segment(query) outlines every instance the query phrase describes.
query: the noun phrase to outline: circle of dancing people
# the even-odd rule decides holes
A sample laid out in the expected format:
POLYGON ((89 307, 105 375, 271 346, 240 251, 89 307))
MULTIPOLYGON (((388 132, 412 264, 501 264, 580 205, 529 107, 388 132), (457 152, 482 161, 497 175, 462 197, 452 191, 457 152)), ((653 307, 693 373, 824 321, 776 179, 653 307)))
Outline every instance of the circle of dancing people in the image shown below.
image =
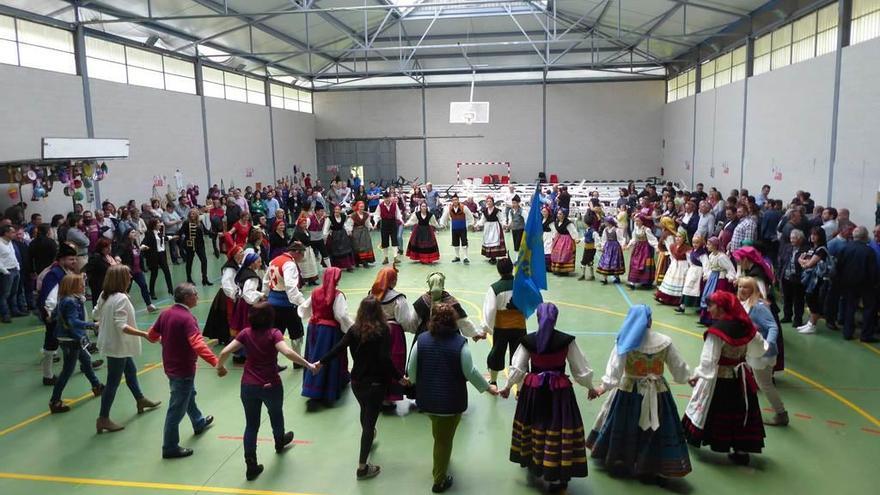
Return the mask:
MULTIPOLYGON (((504 232, 512 233, 513 252, 520 250, 528 209, 512 191, 503 212, 489 196, 483 206, 454 197, 444 206, 430 186, 412 202, 393 188, 357 187, 354 195, 339 183, 326 194, 281 184, 264 199, 235 190, 221 203, 214 188, 208 193, 214 207, 188 208, 183 215, 169 202, 163 215, 158 200, 139 209, 107 206, 101 215, 74 212, 58 227, 33 222, 35 256, 44 262, 33 298, 47 329, 42 363, 43 383, 53 387, 49 407, 53 414, 71 410, 60 397, 77 364, 101 403, 96 432, 119 432, 126 426, 110 420, 110 411, 123 376, 140 414, 157 409, 162 403, 146 398, 138 383, 136 362, 143 340, 160 344, 170 390, 161 455, 169 459, 193 455, 193 450, 180 445, 179 424, 187 415, 197 436, 215 424, 213 416, 202 414, 195 401, 196 359, 202 358, 224 377, 228 358, 244 366, 240 393, 246 419, 243 441, 247 480, 257 479, 263 469, 256 456, 262 406, 268 410, 277 454, 285 453, 295 438, 284 422, 279 352, 302 371, 302 392, 311 411, 334 405, 349 384, 359 404, 362 433, 355 477, 360 480, 376 477, 382 469, 369 461, 381 411, 408 404, 429 417, 434 440, 432 490, 441 493, 454 484, 449 468, 455 433, 468 404, 467 385, 506 399, 517 388, 509 458, 554 492, 587 473, 587 453, 608 472, 663 484, 692 471, 687 444, 727 453, 732 463, 745 464, 764 447, 764 425, 785 426, 790 422, 772 374, 784 368, 783 324, 790 323, 803 335, 815 333, 821 318, 832 331, 842 323, 844 339, 854 338, 857 303, 864 304, 862 341, 874 342, 880 230, 873 241, 838 210, 810 205, 809 195, 800 194, 784 213, 765 187, 757 198, 737 190, 724 202, 717 190, 686 193, 666 185, 661 198, 654 187, 622 190, 615 215, 595 197, 574 208, 564 185, 541 193, 540 207, 547 271, 561 277, 575 273, 577 246, 583 243, 579 281, 600 279, 601 284, 624 283, 632 290, 653 288, 655 300, 682 315, 694 310, 706 329, 699 363, 690 368, 668 337, 653 330, 651 308, 633 305, 619 331, 599 385, 574 337, 557 328, 559 308, 549 302, 537 307, 538 331, 527 334, 526 317, 513 303, 513 262, 508 258, 504 232), (456 263, 469 264, 468 232, 482 231, 481 254, 496 267, 500 278, 487 289, 482 322, 476 326, 445 285, 445 277, 439 270, 427 276, 427 290, 411 303, 396 287, 404 227, 413 227, 405 253, 414 263, 433 264, 439 260, 436 231, 450 227, 456 263), (203 285, 212 285, 207 276, 205 247, 212 244, 227 257, 203 333, 191 311, 199 297, 190 275, 195 256, 201 259, 203 285), (379 230, 384 265, 351 319, 347 295, 338 289, 344 273, 376 263, 370 230, 379 230), (161 270, 173 302, 147 331, 139 330, 128 291, 135 282, 149 311, 156 311, 155 280, 161 270), (585 430, 573 385, 586 387, 588 400, 608 395, 590 431, 585 430), (490 338, 487 381, 478 369, 466 343, 490 338), (664 371, 677 383, 690 383, 694 392, 680 417, 664 371), (167 255, 175 262, 186 262, 187 283, 172 286, 167 255), (104 361, 92 358, 99 348, 106 358, 107 378, 102 384, 94 370, 104 361), (770 402, 774 415, 762 419, 757 390, 770 402), (225 346, 217 357, 205 343, 203 335, 225 346), (63 362, 59 376, 52 373, 57 349, 63 362), (91 319, 86 316, 87 291, 94 307, 91 319), (507 367, 507 382, 499 388, 498 376, 507 367), (51 258, 40 249, 56 242, 51 258), (276 196, 285 198, 286 208, 280 208, 276 196), (415 334, 408 350, 406 333, 415 334)), ((0 228, 0 259, 9 278, 26 229, 6 218, 0 228)), ((26 310, 17 294, 8 294, 3 321, 26 310)), ((196 204, 182 196, 179 205, 196 204)))

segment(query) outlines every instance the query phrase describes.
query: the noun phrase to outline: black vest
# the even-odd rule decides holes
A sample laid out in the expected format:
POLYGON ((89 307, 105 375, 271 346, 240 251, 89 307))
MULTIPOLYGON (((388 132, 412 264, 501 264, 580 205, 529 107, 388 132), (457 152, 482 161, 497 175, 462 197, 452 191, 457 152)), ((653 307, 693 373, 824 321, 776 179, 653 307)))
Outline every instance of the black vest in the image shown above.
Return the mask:
POLYGON ((457 333, 437 338, 429 332, 424 332, 418 338, 416 388, 419 408, 427 414, 459 414, 465 411, 468 405, 467 382, 461 368, 461 353, 467 339, 457 333))

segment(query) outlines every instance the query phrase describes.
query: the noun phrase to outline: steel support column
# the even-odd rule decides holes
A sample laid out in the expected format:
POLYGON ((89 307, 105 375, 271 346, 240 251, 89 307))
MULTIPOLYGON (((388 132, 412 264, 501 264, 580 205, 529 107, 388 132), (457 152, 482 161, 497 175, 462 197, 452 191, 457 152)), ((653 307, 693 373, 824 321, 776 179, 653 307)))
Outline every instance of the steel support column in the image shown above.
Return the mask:
MULTIPOLYGON (((208 130, 206 110, 206 104, 202 74, 202 60, 197 56, 195 73, 196 91, 200 98, 201 120, 203 136, 203 142, 207 182, 209 187, 213 184, 211 174, 208 130)), ((197 53, 198 56, 198 47, 196 47, 197 53)))
POLYGON ((839 0, 838 7, 838 27, 837 48, 835 54, 835 68, 832 112, 828 177, 827 200, 828 205, 832 205, 833 193, 834 174, 838 156, 838 148, 837 143, 838 133, 842 54, 843 48, 849 45, 852 11, 852 0, 839 0))

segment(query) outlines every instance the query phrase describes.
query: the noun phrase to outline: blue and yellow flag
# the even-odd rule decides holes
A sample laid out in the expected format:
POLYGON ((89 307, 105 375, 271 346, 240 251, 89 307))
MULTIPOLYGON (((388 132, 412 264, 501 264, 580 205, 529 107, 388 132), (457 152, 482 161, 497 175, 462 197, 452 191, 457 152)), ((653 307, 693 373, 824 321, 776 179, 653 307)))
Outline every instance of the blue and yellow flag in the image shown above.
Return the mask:
POLYGON ((528 319, 543 301, 540 290, 547 290, 547 283, 541 210, 542 204, 540 200, 540 186, 536 185, 535 191, 531 200, 529 214, 527 219, 518 257, 516 263, 512 298, 515 305, 528 319))

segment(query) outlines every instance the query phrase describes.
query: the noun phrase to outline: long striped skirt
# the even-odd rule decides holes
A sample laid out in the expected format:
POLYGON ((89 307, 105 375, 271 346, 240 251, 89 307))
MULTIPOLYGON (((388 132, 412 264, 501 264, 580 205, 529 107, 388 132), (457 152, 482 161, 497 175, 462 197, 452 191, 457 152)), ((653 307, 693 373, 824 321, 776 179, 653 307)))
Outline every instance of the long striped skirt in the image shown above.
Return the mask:
POLYGON ((660 251, 657 256, 656 269, 655 279, 654 283, 659 287, 663 282, 668 269, 670 265, 670 257, 667 251, 660 251))
POLYGON ((574 271, 574 264, 576 253, 575 243, 569 234, 564 235, 560 235, 554 240, 551 255, 551 271, 555 273, 570 273, 574 271))
POLYGON ((746 386, 744 391, 742 378, 718 378, 716 384, 703 429, 699 429, 686 415, 681 420, 687 442, 697 447, 708 445, 711 450, 718 452, 729 452, 734 451, 760 453, 764 446, 765 433, 759 404, 756 393, 757 389, 751 370, 746 368, 746 386))
POLYGON ((651 285, 654 280, 655 271, 654 260, 654 248, 645 240, 643 241, 637 241, 634 246, 630 260, 630 266, 627 279, 630 283, 638 285, 651 285))
MULTIPOLYGON (((313 399, 319 399, 328 402, 334 402, 340 397, 342 389, 349 383, 348 361, 347 354, 343 352, 320 370, 317 375, 307 372, 303 374, 303 382, 301 395, 313 399)), ((334 347, 344 336, 339 327, 313 323, 309 323, 305 347, 305 359, 310 362, 316 362, 334 347)))
POLYGON ((521 389, 513 424, 510 460, 551 482, 558 481, 566 482, 572 478, 587 477, 587 460, 584 428, 574 391, 568 378, 562 374, 542 381, 538 375, 531 373, 526 376, 521 389))
POLYGON ((603 424, 592 431, 587 440, 587 445, 591 450, 591 457, 603 461, 606 468, 612 469, 621 468, 631 475, 637 476, 650 475, 660 475, 668 477, 683 477, 692 470, 687 446, 675 403, 672 394, 668 390, 657 394, 660 427, 656 430, 643 430, 639 425, 642 407, 643 396, 635 392, 618 390, 614 392, 608 415, 603 424))

